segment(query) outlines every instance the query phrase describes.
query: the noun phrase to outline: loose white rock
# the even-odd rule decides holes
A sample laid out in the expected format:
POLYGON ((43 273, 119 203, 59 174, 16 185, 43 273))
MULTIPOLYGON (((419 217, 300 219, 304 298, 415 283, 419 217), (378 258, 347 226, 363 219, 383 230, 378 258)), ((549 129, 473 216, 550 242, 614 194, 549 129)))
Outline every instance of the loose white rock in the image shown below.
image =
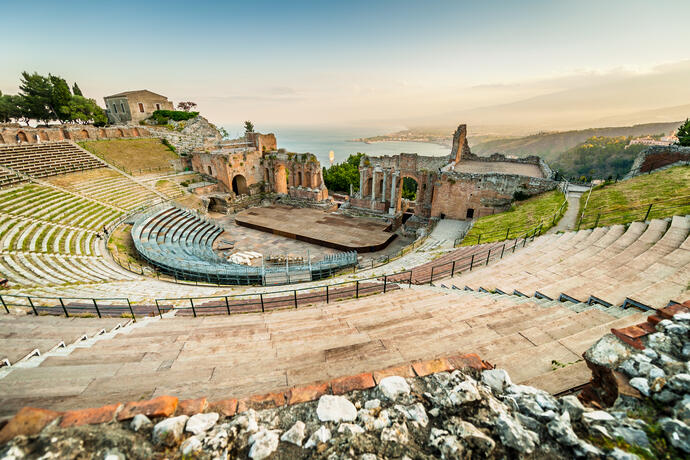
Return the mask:
POLYGON ((424 407, 421 403, 417 403, 410 406, 395 405, 395 409, 402 413, 408 420, 412 420, 418 423, 423 427, 427 427, 429 420, 426 411, 424 407))
POLYGON ((254 460, 262 460, 270 456, 277 448, 279 444, 279 430, 269 430, 263 429, 258 432, 253 434, 252 435, 249 440, 251 447, 248 456, 254 460))
POLYGON ((187 457, 194 453, 201 451, 203 446, 201 440, 196 436, 192 436, 184 441, 180 447, 180 451, 183 457, 187 457))
POLYGON ((398 396, 402 395, 406 395, 410 393, 410 388, 408 384, 404 378, 397 376, 391 376, 385 378, 381 380, 378 387, 381 392, 383 396, 390 400, 395 400, 398 396))
POLYGON ((482 372, 481 379, 482 383, 486 384, 493 390, 497 392, 503 392, 505 387, 512 385, 512 382, 508 374, 505 370, 501 369, 493 369, 491 370, 486 370, 482 372))
POLYGON ((163 420, 154 426, 152 436, 153 444, 160 445, 172 446, 178 443, 181 439, 185 425, 189 417, 185 415, 170 418, 163 420))
POLYGON ((649 396, 649 391, 650 391, 648 382, 646 378, 640 377, 636 377, 629 381, 630 386, 636 389, 645 396, 649 396))
POLYGON ((616 419, 606 411, 599 410, 597 411, 592 411, 583 413, 582 417, 585 422, 601 422, 612 421, 616 419))
POLYGON ((280 440, 282 441, 291 443, 301 447, 303 441, 306 435, 305 432, 306 425, 301 421, 297 421, 292 427, 281 436, 280 440))
POLYGON ((198 435, 204 433, 213 427, 217 422, 219 418, 219 414, 214 412, 210 413, 204 413, 196 414, 189 418, 186 425, 185 431, 193 433, 194 435, 198 435))
POLYGON ((142 414, 135 415, 130 424, 131 429, 137 433, 140 429, 147 428, 153 425, 152 421, 146 416, 142 414))
POLYGON ((322 425, 319 429, 318 429, 312 434, 307 442, 304 446, 304 448, 308 449, 316 446, 321 443, 327 443, 331 438, 331 433, 329 429, 322 425))
POLYGON ((324 395, 320 397, 317 409, 317 416, 321 422, 330 421, 338 422, 343 421, 354 421, 357 417, 357 410, 353 404, 343 396, 324 395))
POLYGON ((370 409, 368 410, 379 408, 380 406, 380 400, 378 399, 373 399, 365 402, 365 406, 364 404, 365 409, 370 409))
POLYGON ((345 433, 349 435, 351 435, 360 434, 365 432, 364 428, 358 425, 349 423, 343 423, 339 425, 338 429, 338 433, 345 433))

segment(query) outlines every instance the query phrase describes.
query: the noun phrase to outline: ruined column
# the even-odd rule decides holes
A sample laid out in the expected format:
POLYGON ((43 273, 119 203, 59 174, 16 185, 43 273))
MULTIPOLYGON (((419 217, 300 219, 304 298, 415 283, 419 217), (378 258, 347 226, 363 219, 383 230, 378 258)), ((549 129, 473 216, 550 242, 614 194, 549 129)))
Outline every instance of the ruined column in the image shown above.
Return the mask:
POLYGON ((383 173, 383 187, 381 187, 381 201, 385 203, 386 201, 386 182, 388 178, 388 170, 384 168, 383 173))
POLYGON ((390 201, 389 214, 395 214, 397 201, 396 185, 399 173, 397 171, 393 173, 391 183, 391 190, 390 201))
POLYGON ((373 202, 375 201, 376 189, 376 169, 372 170, 372 180, 371 201, 373 202))
POLYGON ((364 169, 360 169, 360 175, 359 192, 359 196, 360 198, 364 198, 364 169))

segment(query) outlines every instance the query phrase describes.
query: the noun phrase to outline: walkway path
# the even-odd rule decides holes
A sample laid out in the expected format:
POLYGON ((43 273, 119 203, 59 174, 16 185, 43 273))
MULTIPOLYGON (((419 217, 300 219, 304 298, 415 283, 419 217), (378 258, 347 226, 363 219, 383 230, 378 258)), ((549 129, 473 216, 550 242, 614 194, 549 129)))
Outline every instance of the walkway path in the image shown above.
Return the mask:
POLYGON ((574 230, 578 219, 580 208, 580 199, 583 193, 588 191, 589 187, 580 185, 568 184, 568 194, 567 192, 568 207, 565 213, 557 225, 548 230, 547 234, 552 233, 569 231, 574 230))

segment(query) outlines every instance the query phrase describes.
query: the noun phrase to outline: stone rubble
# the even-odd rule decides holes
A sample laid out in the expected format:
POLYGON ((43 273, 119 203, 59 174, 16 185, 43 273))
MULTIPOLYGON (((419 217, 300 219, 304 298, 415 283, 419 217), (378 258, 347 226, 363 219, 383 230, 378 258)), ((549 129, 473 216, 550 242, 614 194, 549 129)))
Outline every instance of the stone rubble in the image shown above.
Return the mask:
POLYGON ((656 458, 663 452, 664 458, 687 458, 690 454, 690 370, 685 351, 690 340, 690 315, 678 315, 673 319, 659 322, 654 333, 645 338, 643 351, 627 345, 609 333, 586 352, 591 366, 604 366, 622 375, 630 390, 620 391, 614 404, 609 408, 587 407, 574 394, 557 398, 536 388, 512 383, 508 374, 500 369, 481 371, 471 368, 413 378, 385 377, 374 388, 352 391, 343 395, 324 394, 314 401, 258 411, 249 409, 232 417, 211 413, 156 419, 154 426, 149 418, 139 414, 130 422, 62 429, 53 422, 35 437, 18 436, 0 449, 0 460, 28 458, 78 458, 84 454, 96 458, 189 458, 212 459, 242 458, 263 459, 322 458, 326 459, 437 458, 544 458, 623 459, 656 458), (92 441, 100 431, 99 443, 92 441))

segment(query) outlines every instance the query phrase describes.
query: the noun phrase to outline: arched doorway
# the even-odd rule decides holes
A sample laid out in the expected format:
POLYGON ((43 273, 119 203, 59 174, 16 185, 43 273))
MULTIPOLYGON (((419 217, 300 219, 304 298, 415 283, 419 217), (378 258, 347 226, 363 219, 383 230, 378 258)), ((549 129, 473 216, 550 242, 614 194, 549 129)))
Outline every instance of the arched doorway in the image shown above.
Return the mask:
POLYGON ((366 197, 371 196, 372 186, 372 182, 373 182, 371 177, 370 177, 366 179, 366 180, 363 193, 362 194, 362 198, 366 197))
POLYGON ((401 181, 400 188, 401 199, 400 204, 400 209, 403 213, 402 222, 404 223, 415 214, 417 201, 419 190, 418 182, 415 178, 408 176, 404 176, 401 181))
POLYGON ((232 188, 233 192, 237 195, 248 195, 248 190, 246 180, 244 176, 240 175, 233 176, 232 184, 232 188))
POLYGON ((83 139, 87 139, 89 138, 89 134, 87 130, 86 129, 82 129, 80 133, 80 137, 83 139))
POLYGON ((303 185, 302 178, 302 173, 300 170, 297 174, 297 181, 296 186, 298 186, 298 187, 303 185))
POLYGON ((20 131, 17 133, 17 137, 20 142, 26 143, 28 142, 28 138, 26 134, 22 131, 20 131))

